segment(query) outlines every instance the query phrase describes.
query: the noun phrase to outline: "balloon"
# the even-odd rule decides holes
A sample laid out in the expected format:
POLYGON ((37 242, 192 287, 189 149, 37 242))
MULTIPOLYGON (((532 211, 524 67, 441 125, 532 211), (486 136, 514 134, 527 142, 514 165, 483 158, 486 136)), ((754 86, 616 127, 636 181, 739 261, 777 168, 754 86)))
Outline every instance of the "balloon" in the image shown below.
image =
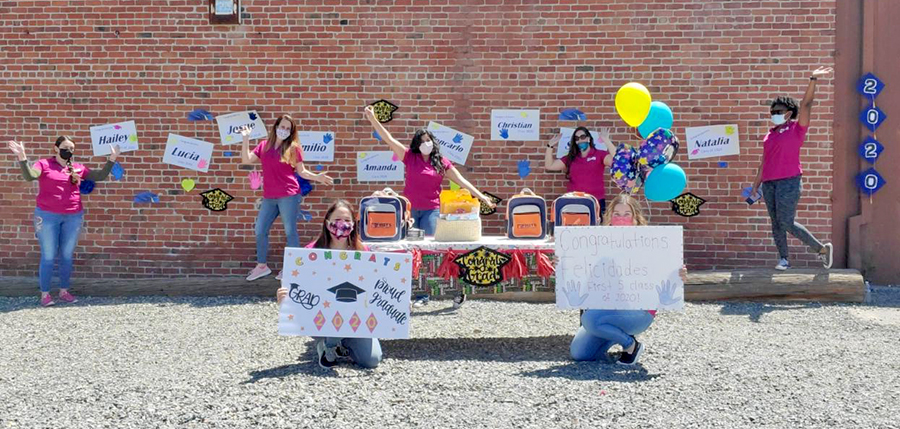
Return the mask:
POLYGON ((677 164, 671 163, 667 163, 653 169, 647 177, 644 186, 645 195, 649 201, 668 201, 680 195, 686 185, 687 179, 685 173, 677 164))
POLYGON ((638 130, 642 138, 646 138, 658 128, 670 129, 672 126, 674 121, 672 111, 665 103, 658 101, 653 101, 651 104, 649 113, 644 121, 639 125, 638 130))
POLYGON ((624 144, 620 144, 614 156, 612 165, 610 168, 610 173, 617 186, 626 193, 634 193, 642 181, 639 169, 637 168, 636 161, 638 154, 636 150, 630 146, 624 144))
POLYGON ((680 145, 678 139, 670 130, 661 128, 654 131, 649 136, 641 145, 638 151, 637 165, 641 168, 655 168, 672 160, 677 152, 680 145))
POLYGON ((647 117, 650 111, 651 103, 651 96, 647 88, 638 83, 632 82, 621 87, 618 91, 615 97, 615 104, 617 112, 628 125, 632 127, 638 127, 647 117))

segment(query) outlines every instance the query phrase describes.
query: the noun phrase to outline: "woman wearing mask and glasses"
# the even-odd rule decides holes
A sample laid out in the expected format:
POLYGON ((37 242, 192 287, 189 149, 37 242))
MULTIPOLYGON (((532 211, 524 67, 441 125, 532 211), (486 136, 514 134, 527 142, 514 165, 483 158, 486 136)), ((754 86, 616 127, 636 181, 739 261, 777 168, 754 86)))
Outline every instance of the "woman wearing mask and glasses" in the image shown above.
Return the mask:
POLYGON ((605 128, 600 130, 600 139, 604 145, 604 149, 595 149, 593 136, 586 127, 578 127, 572 135, 568 152, 562 159, 555 159, 556 147, 562 136, 557 134, 546 146, 545 159, 545 168, 550 171, 564 171, 568 180, 567 192, 583 192, 594 196, 600 204, 600 212, 605 214, 606 208, 605 194, 606 172, 606 167, 612 165, 613 155, 616 149, 609 137, 609 130, 605 128))

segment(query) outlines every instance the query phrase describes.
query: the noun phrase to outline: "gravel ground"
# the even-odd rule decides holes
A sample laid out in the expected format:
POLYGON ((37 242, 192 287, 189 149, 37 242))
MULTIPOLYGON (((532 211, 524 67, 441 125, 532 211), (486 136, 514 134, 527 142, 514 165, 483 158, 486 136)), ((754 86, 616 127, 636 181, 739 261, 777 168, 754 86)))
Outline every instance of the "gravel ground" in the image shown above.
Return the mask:
POLYGON ((577 313, 543 305, 470 301, 454 313, 447 301, 436 301, 412 314, 412 340, 382 341, 385 359, 377 370, 364 370, 345 364, 330 372, 317 367, 311 340, 276 336, 276 305, 270 300, 235 298, 86 298, 76 305, 43 309, 35 307, 36 298, 0 298, 0 428, 61 428, 402 427, 455 428, 736 427, 897 428, 900 414, 900 288, 876 288, 869 305, 688 304, 685 313, 663 313, 641 338, 647 347, 638 366, 629 370, 607 363, 576 363, 568 359, 568 346, 577 324, 577 313))

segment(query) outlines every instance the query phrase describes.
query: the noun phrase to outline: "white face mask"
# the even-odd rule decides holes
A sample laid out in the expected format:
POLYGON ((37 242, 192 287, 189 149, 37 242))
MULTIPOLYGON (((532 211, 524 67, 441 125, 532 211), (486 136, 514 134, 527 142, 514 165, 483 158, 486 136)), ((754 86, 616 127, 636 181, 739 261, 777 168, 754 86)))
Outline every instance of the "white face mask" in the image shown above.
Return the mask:
POLYGON ((776 126, 784 124, 786 122, 785 115, 786 114, 780 114, 778 115, 772 115, 771 118, 772 121, 776 126))
POLYGON ((425 155, 430 155, 433 150, 433 142, 429 141, 429 142, 422 142, 419 148, 421 153, 425 155))
POLYGON ((279 139, 284 140, 290 137, 290 130, 282 129, 283 128, 279 128, 277 129, 276 130, 276 135, 279 139))

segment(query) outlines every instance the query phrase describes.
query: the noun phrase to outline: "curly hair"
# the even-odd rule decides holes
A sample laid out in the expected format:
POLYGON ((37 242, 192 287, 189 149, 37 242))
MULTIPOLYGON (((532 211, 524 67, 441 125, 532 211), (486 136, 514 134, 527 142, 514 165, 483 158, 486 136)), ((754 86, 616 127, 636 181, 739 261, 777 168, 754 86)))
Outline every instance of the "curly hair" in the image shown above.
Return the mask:
POLYGON ((788 110, 792 112, 791 119, 795 119, 798 117, 799 109, 798 105, 796 100, 791 97, 785 96, 779 96, 772 101, 770 105, 770 110, 778 105, 782 105, 788 110))

